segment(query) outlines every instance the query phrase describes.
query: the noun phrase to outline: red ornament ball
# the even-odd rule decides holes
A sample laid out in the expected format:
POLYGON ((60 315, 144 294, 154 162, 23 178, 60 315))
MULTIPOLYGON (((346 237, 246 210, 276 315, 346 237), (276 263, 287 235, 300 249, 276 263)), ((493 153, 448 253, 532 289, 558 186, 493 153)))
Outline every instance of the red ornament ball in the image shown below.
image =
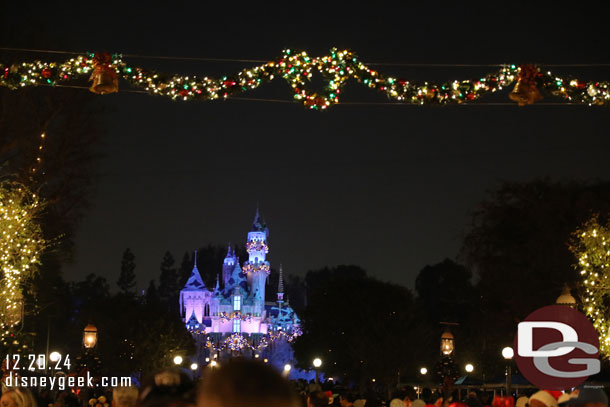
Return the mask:
POLYGON ((189 92, 186 90, 184 89, 179 92, 180 96, 185 97, 187 96, 189 92))
POLYGON ((50 78, 52 74, 52 73, 51 69, 47 68, 44 68, 41 72, 41 76, 46 79, 50 78))

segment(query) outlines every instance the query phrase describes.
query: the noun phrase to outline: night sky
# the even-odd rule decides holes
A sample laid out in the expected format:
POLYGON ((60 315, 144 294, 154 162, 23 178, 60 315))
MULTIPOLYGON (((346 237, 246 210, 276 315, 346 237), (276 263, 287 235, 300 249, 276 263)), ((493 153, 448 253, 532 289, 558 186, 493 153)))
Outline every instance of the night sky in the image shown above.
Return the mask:
MULTIPOLYGON (((359 265, 378 278, 411 286, 421 267, 456 256, 471 215, 486 193, 502 180, 527 181, 550 175, 554 180, 607 180, 609 172, 610 110, 583 106, 479 106, 431 107, 384 105, 338 105, 323 113, 308 111, 299 104, 231 100, 224 102, 173 102, 166 98, 123 92, 124 82, 118 94, 102 97, 110 112, 103 118, 106 128, 100 174, 93 202, 78 230, 75 263, 65 268, 65 277, 77 280, 92 272, 117 280, 123 250, 129 246, 135 254, 140 289, 159 273, 159 263, 168 248, 179 262, 184 252, 210 243, 225 244, 230 241, 243 245, 258 202, 270 229, 270 260, 273 268, 282 262, 286 273, 304 274, 307 270, 346 263, 359 265)), ((213 10, 207 2, 168 2, 162 7, 148 1, 135 5, 107 2, 54 2, 43 8, 13 4, 3 11, 11 35, 0 42, 3 47, 53 47, 73 51, 105 50, 137 55, 275 59, 284 47, 307 50, 311 56, 325 55, 332 46, 352 49, 366 62, 473 64, 524 63, 607 63, 607 33, 602 24, 594 22, 594 9, 585 20, 578 11, 557 10, 557 15, 509 6, 518 14, 508 15, 491 5, 486 16, 468 8, 397 8, 377 2, 358 11, 336 10, 310 3, 284 3, 284 9, 253 3, 245 9, 226 3, 213 10), (30 35, 34 25, 41 25, 45 38, 30 35)), ((124 58, 143 66, 170 72, 213 75, 230 74, 255 64, 124 58)), ((445 80, 475 78, 498 68, 426 68, 371 66, 382 72, 415 80, 445 80)), ((291 89, 281 78, 243 96, 291 101, 291 89)), ((354 83, 348 84, 343 101, 386 103, 386 97, 354 83)), ((585 79, 610 79, 609 68, 552 68, 558 74, 568 72, 585 79)), ((509 102, 506 92, 480 102, 509 102)), ((49 60, 60 60, 64 56, 42 55, 49 60)))

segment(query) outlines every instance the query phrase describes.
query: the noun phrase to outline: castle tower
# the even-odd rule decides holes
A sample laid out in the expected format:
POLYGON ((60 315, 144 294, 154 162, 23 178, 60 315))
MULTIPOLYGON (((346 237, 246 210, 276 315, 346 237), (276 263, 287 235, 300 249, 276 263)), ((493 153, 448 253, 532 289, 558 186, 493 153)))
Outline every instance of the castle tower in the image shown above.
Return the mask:
POLYGON ((204 317, 210 317, 210 307, 211 293, 206 287, 197 268, 196 260, 197 258, 197 254, 195 250, 195 263, 189 279, 180 293, 180 306, 181 314, 185 320, 187 322, 191 321, 193 314, 195 317, 197 322, 202 324, 204 317))
POLYGON ((279 273, 279 277, 277 295, 277 301, 280 307, 284 302, 284 290, 283 273, 282 264, 280 264, 279 273))
POLYGON ((224 260, 223 265, 222 271, 223 281, 223 287, 226 287, 229 279, 230 279, 232 272, 237 261, 237 257, 230 243, 229 242, 228 248, 227 255, 224 260))
POLYGON ((243 265, 243 271, 247 278, 248 284, 250 288, 250 295, 253 300, 255 307, 262 309, 264 307, 265 295, 265 286, 266 280, 270 272, 270 264, 266 259, 266 255, 269 251, 267 240, 269 232, 264 222, 261 218, 257 207, 257 209, 251 231, 248 233, 246 247, 249 257, 248 261, 243 265))

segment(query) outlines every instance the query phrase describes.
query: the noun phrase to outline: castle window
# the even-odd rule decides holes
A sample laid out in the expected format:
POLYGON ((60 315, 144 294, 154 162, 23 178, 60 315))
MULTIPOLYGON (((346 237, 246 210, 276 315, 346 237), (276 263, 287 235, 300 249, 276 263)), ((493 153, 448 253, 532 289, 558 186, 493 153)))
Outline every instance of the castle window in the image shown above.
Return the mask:
POLYGON ((234 296, 234 311, 240 311, 241 309, 241 296, 234 296))
POLYGON ((233 322, 233 332, 239 333, 241 330, 241 320, 239 319, 234 319, 233 322))
POLYGON ((210 308, 209 304, 205 304, 204 311, 204 316, 209 316, 210 314, 210 308))

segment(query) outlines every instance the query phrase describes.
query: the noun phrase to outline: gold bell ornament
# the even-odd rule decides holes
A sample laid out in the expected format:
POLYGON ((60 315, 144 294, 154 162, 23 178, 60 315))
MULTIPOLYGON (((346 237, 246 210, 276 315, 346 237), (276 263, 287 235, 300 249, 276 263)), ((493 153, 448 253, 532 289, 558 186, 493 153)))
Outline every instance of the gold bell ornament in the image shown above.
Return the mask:
POLYGON ((536 86, 535 79, 538 73, 537 68, 532 65, 524 65, 519 68, 519 77, 517 83, 512 91, 509 95, 510 99, 518 103, 519 106, 523 106, 528 104, 532 104, 537 101, 541 100, 543 98, 536 86))
POLYGON ((89 80, 92 84, 89 90, 94 93, 103 95, 106 94, 118 92, 118 78, 114 67, 111 62, 111 56, 107 53, 100 53, 95 55, 94 60, 94 68, 91 76, 89 80))

